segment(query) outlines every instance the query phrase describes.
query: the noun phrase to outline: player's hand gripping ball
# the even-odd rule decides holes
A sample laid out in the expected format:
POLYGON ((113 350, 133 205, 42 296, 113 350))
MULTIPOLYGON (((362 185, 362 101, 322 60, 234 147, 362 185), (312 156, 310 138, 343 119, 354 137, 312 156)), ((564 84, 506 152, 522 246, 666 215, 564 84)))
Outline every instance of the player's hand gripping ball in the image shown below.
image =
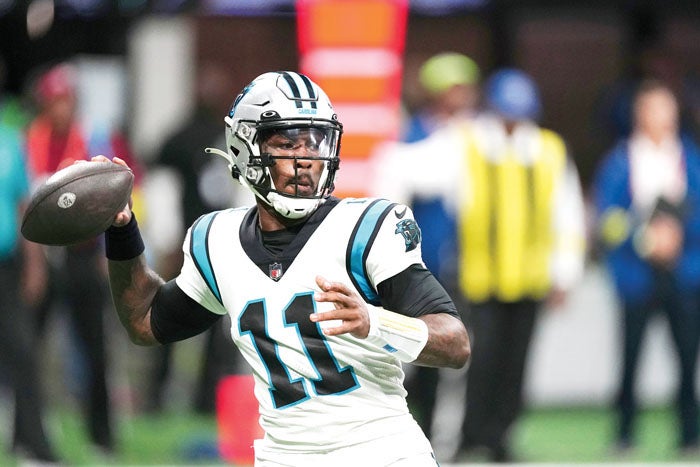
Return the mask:
POLYGON ((128 203, 134 181, 134 174, 129 168, 109 161, 93 161, 76 163, 58 171, 34 192, 23 218, 21 232, 26 239, 38 243, 49 245, 70 245, 88 240, 104 232, 112 223, 115 217, 128 203))

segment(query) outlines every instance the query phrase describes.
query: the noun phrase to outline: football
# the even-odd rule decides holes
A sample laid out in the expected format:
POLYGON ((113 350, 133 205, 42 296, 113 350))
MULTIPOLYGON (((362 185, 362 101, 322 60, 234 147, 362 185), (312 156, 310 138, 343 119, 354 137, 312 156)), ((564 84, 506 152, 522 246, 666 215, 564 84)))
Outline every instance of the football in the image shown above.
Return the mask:
POLYGON ((124 208, 129 200, 134 181, 134 175, 127 167, 110 162, 99 161, 74 164, 56 172, 32 194, 29 204, 24 214, 21 229, 23 236, 30 241, 47 245, 70 245, 88 240, 104 232, 111 224, 116 214, 124 208))

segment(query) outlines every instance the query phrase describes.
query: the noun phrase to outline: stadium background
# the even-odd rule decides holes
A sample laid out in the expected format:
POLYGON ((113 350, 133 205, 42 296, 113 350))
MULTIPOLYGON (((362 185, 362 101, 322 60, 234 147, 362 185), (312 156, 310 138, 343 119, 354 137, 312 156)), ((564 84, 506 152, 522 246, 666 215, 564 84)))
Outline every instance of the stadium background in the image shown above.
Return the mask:
MULTIPOLYGON (((215 60, 231 73, 236 91, 263 70, 299 68, 300 58, 296 10, 292 0, 243 1, 187 0, 0 0, 0 52, 7 65, 9 90, 24 95, 37 69, 61 59, 77 58, 85 86, 82 110, 86 116, 126 128, 137 155, 148 163, 165 136, 185 119, 192 107, 194 70, 202 63, 215 60)), ((419 64, 432 54, 451 49, 472 56, 486 72, 504 65, 515 65, 529 72, 541 86, 544 109, 543 123, 563 134, 579 167, 585 190, 601 153, 609 146, 614 135, 599 112, 606 92, 633 73, 643 53, 653 46, 662 49, 670 66, 691 85, 686 103, 695 129, 700 128, 700 5, 695 1, 612 0, 600 1, 411 0, 401 51, 401 103, 405 111, 419 104, 421 96, 414 78, 419 64)), ((618 363, 615 303, 606 277, 591 250, 585 277, 565 309, 543 315, 536 333, 526 387, 526 396, 532 408, 544 410, 605 410, 611 402, 618 363)), ((665 323, 658 321, 650 328, 639 380, 642 403, 656 407, 670 404, 676 376, 665 323)), ((117 402, 128 408, 140 384, 139 350, 124 341, 117 330, 112 337, 113 356, 118 360, 112 376, 117 402)), ((184 399, 195 377, 197 360, 185 349, 178 354, 178 370, 171 389, 172 406, 184 399)), ((48 384, 51 402, 61 401, 70 409, 70 398, 61 384, 48 384)), ((56 367, 62 365, 48 348, 45 365, 52 383, 62 379, 56 367)), ((59 332, 49 347, 61 345, 59 332)))

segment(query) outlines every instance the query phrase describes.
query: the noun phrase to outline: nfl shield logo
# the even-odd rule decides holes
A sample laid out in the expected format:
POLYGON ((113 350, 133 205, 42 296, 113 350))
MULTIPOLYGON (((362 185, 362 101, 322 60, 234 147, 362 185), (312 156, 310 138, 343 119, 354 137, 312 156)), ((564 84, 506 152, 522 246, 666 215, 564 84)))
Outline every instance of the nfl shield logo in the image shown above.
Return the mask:
POLYGON ((283 273, 282 264, 277 262, 276 262, 269 264, 269 277, 274 280, 277 281, 282 277, 283 273))

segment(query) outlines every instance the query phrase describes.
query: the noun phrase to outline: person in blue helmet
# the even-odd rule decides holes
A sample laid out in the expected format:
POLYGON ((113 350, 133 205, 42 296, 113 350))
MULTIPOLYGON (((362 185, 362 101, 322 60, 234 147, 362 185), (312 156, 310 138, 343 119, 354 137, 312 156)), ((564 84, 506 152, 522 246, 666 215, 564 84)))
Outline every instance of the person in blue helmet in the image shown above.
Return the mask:
POLYGON ((582 276, 585 253, 584 204, 578 175, 561 135, 537 125, 543 111, 540 96, 534 80, 522 70, 507 68, 495 71, 484 84, 486 111, 475 120, 469 136, 463 161, 461 190, 457 216, 459 256, 458 277, 459 287, 468 304, 467 321, 474 334, 473 355, 467 374, 465 413, 460 441, 455 460, 462 461, 485 457, 490 461, 503 462, 513 461, 509 435, 522 410, 523 404, 522 391, 528 351, 539 311, 545 306, 557 307, 562 305, 566 294, 582 276))
MULTIPOLYGON (((539 91, 533 79, 521 70, 506 68, 495 72, 483 83, 484 108, 470 119, 454 120, 416 143, 387 143, 377 150, 375 170, 375 190, 403 203, 412 199, 438 197, 444 201, 445 212, 454 220, 454 254, 449 258, 454 264, 450 272, 437 275, 453 284, 454 301, 462 304, 462 315, 473 338, 474 351, 468 371, 450 379, 450 384, 466 394, 465 414, 455 442, 443 448, 458 462, 477 460, 509 461, 512 457, 508 435, 522 408, 522 386, 528 351, 538 312, 545 305, 561 305, 567 293, 582 275, 585 255, 584 203, 577 169, 570 159, 562 136, 537 124, 543 111, 539 91)), ((423 224, 426 238, 432 224, 423 224)))

